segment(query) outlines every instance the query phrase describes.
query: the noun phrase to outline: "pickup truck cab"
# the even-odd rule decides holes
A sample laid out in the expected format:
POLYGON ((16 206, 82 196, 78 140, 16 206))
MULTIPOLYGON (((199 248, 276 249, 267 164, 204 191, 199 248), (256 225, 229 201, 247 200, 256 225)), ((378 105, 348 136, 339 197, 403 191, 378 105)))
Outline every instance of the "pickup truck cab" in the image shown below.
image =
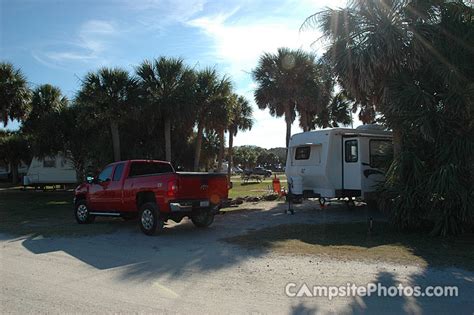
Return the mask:
POLYGON ((76 188, 74 194, 74 212, 76 220, 80 224, 92 223, 96 216, 120 216, 126 219, 137 217, 141 230, 148 235, 159 233, 163 228, 165 222, 170 219, 178 223, 185 217, 189 217, 197 227, 206 227, 213 223, 214 216, 228 199, 228 193, 229 185, 225 174, 213 173, 198 173, 176 172, 169 162, 153 160, 129 160, 109 164, 94 178, 76 188))

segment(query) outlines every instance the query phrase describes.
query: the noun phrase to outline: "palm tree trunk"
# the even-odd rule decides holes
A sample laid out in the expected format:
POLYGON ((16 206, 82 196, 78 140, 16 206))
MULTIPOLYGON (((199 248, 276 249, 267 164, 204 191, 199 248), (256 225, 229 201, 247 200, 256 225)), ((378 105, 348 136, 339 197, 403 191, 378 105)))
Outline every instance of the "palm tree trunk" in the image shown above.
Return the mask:
POLYGON ((218 165, 218 171, 221 172, 224 156, 225 145, 224 142, 224 130, 219 130, 219 142, 220 146, 219 146, 218 165))
POLYGON ((121 160, 120 151, 120 141, 119 132, 118 123, 114 121, 112 121, 110 125, 112 137, 113 149, 114 155, 114 159, 115 161, 119 161, 121 160))
POLYGON ((198 125, 197 135, 196 140, 195 154, 194 165, 194 171, 198 171, 199 170, 199 166, 201 150, 203 133, 203 127, 201 121, 198 125))
POLYGON ((16 162, 11 162, 10 165, 10 169, 12 177, 12 184, 17 184, 19 182, 18 167, 18 163, 16 162))
POLYGON ((84 162, 81 160, 77 160, 73 159, 73 162, 76 173, 76 179, 77 183, 81 183, 85 181, 85 177, 84 162))
POLYGON ((164 126, 165 145, 166 157, 166 161, 171 161, 171 122, 169 118, 169 117, 165 119, 164 126))
POLYGON ((288 150, 289 143, 291 136, 291 127, 292 123, 290 117, 285 117, 286 123, 286 147, 288 150))
POLYGON ((394 160, 398 160, 400 156, 401 152, 402 144, 402 134, 401 130, 397 128, 393 128, 393 142, 394 156, 394 160))
POLYGON ((227 169, 228 180, 230 183, 232 173, 233 159, 233 133, 231 132, 229 132, 229 140, 228 155, 229 159, 228 160, 228 171, 227 169))

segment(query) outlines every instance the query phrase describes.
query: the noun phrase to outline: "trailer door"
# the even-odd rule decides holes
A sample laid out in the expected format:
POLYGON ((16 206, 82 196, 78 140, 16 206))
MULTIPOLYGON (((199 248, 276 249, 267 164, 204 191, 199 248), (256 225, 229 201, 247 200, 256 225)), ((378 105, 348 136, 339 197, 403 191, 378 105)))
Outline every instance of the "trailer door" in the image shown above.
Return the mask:
POLYGON ((358 138, 343 138, 344 143, 343 148, 343 191, 352 190, 361 190, 361 164, 359 154, 360 156, 360 144, 358 138))

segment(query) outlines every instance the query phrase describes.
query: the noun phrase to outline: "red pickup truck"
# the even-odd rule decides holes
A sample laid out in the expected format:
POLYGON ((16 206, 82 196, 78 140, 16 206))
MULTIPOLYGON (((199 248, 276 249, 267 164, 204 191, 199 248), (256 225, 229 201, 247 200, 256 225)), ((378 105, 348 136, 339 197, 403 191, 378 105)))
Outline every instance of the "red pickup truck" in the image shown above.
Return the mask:
POLYGON ((198 173, 176 172, 169 162, 150 160, 130 160, 109 164, 94 178, 76 188, 74 194, 74 211, 76 219, 79 224, 92 223, 96 216, 121 216, 127 219, 138 216, 141 230, 148 235, 159 233, 163 228, 164 223, 170 219, 178 223, 185 217, 189 217, 197 227, 206 227, 212 224, 215 215, 228 198, 229 183, 225 174, 213 173, 198 173))

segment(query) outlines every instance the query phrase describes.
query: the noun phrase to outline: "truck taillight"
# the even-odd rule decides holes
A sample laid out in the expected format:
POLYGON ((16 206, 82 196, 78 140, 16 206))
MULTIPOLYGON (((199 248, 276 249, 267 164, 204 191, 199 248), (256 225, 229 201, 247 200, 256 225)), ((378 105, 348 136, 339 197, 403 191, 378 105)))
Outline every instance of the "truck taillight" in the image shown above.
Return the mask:
POLYGON ((168 197, 174 197, 176 194, 178 190, 178 184, 176 180, 173 180, 168 182, 168 186, 167 193, 168 197))

